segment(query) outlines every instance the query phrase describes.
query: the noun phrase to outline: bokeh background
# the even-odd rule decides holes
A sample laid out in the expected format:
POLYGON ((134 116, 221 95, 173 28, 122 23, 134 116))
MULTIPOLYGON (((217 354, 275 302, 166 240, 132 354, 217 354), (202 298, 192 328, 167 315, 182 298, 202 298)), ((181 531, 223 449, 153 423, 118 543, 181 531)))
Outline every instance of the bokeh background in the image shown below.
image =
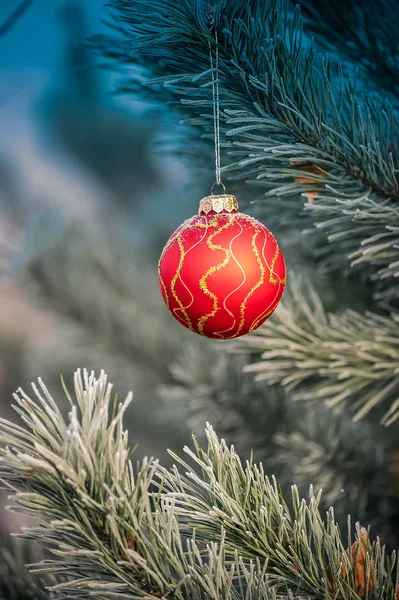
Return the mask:
MULTIPOLYGON (((179 410, 169 411, 157 392, 160 385, 172 381, 170 367, 188 344, 201 344, 169 317, 157 288, 157 259, 165 241, 182 220, 196 212, 199 199, 206 194, 212 179, 210 155, 199 168, 184 150, 184 130, 174 113, 138 93, 136 97, 114 92, 119 75, 112 64, 90 48, 86 40, 109 30, 103 21, 107 13, 99 0, 34 0, 0 38, 0 417, 13 418, 12 393, 20 386, 29 391, 30 382, 40 376, 62 405, 60 373, 71 387, 73 371, 79 367, 106 371, 120 396, 133 389, 136 398, 127 418, 132 444, 138 443, 137 457, 149 454, 167 460, 166 448, 180 448, 188 439, 190 425, 179 410)), ((0 24, 6 23, 17 6, 16 0, 0 2, 0 24)), ((15 518, 0 510, 0 525, 4 533, 16 529, 15 518)))

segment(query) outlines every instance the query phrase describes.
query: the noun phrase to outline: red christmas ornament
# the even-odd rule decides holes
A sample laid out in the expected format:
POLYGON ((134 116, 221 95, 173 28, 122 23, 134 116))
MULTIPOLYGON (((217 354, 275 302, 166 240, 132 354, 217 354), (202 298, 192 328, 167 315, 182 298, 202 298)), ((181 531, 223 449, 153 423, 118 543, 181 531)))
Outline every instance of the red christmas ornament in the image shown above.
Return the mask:
POLYGON ((189 330, 209 338, 229 339, 244 335, 257 329, 275 310, 283 294, 286 282, 286 269, 284 259, 276 240, 267 228, 251 216, 238 212, 238 204, 235 196, 225 194, 209 196, 200 201, 199 214, 185 221, 172 235, 166 244, 159 261, 159 283, 163 298, 173 317, 189 330))

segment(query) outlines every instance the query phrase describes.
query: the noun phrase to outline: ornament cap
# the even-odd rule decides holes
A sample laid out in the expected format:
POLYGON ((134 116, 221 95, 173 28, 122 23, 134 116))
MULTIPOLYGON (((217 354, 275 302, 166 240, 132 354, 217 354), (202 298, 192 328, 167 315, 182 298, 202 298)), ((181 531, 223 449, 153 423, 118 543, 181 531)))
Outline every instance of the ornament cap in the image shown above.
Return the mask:
POLYGON ((199 210, 198 214, 201 215, 205 214, 206 215, 213 211, 218 214, 223 212, 234 213, 238 212, 238 203, 237 198, 233 195, 229 194, 213 195, 203 197, 199 204, 199 210))

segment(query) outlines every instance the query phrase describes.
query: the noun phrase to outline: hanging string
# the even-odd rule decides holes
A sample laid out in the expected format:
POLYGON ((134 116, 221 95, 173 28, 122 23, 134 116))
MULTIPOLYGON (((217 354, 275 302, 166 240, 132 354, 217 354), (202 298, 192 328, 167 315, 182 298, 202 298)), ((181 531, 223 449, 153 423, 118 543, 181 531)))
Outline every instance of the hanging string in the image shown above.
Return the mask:
POLYGON ((209 52, 212 77, 213 110, 214 130, 215 160, 216 185, 223 185, 221 181, 221 161, 220 138, 220 107, 219 84, 219 58, 218 35, 215 27, 215 44, 216 48, 215 53, 215 69, 214 66, 211 42, 208 42, 209 48, 209 52))

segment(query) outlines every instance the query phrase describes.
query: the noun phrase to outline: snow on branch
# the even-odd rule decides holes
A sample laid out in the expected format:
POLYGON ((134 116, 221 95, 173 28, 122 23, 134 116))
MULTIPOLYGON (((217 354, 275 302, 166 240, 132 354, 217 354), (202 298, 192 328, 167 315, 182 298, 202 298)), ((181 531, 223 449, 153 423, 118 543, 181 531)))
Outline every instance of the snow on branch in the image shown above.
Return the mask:
POLYGON ((123 403, 112 397, 112 386, 103 372, 97 380, 93 373, 76 371, 74 398, 64 389, 72 407, 66 422, 42 380, 33 385, 34 400, 21 389, 15 394, 16 408, 27 428, 2 420, 0 474, 5 486, 14 490, 13 503, 14 509, 40 518, 37 526, 24 530, 24 536, 36 540, 54 553, 58 559, 44 561, 32 567, 39 573, 62 574, 63 581, 55 585, 55 590, 67 592, 71 598, 167 598, 188 599, 312 597, 339 597, 345 600, 359 596, 392 600, 394 596, 393 573, 395 556, 388 556, 377 540, 371 544, 367 530, 356 527, 356 536, 345 546, 331 508, 325 521, 319 511, 320 495, 314 496, 311 489, 309 502, 301 499, 293 486, 291 508, 285 503, 276 480, 267 477, 261 464, 242 464, 235 450, 217 437, 211 426, 207 427, 208 448, 202 448, 195 439, 193 449, 185 448, 187 459, 174 455, 176 465, 169 471, 150 458, 135 467, 132 463, 123 418, 132 398, 130 394, 123 403))

